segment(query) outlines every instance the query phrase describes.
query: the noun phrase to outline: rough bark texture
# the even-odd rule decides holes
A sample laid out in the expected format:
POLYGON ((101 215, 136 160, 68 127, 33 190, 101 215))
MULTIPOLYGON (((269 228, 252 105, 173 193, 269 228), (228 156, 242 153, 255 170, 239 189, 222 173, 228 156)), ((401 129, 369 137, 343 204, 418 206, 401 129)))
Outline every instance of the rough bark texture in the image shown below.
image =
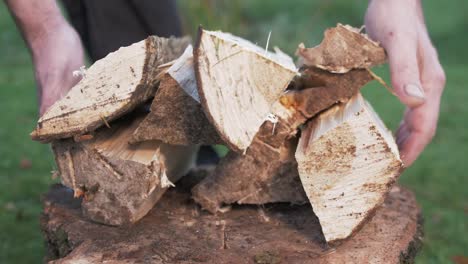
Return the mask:
POLYGON ((334 74, 315 68, 303 70, 301 79, 295 81, 296 89, 302 89, 287 92, 272 106, 271 112, 277 119, 276 123, 269 121, 264 122, 244 155, 232 152, 223 158, 213 174, 206 178, 193 189, 193 198, 205 209, 213 213, 217 212, 223 204, 241 203, 248 204, 262 204, 274 202, 280 202, 303 203, 307 201, 303 188, 298 177, 297 164, 293 156, 296 146, 294 138, 297 132, 297 128, 307 120, 323 110, 330 107, 337 102, 345 102, 359 91, 359 89, 372 79, 368 72, 364 70, 354 70, 344 74, 334 74), (305 89, 303 87, 314 87, 305 89))
POLYGON ((285 142, 277 149, 278 153, 262 147, 255 149, 262 152, 252 153, 249 148, 247 155, 242 155, 232 151, 227 154, 220 162, 214 171, 192 190, 193 198, 204 209, 214 213, 218 212, 224 204, 262 204, 278 202, 286 202, 298 204, 307 203, 307 198, 299 179, 297 169, 297 164, 294 158, 294 151, 297 141, 294 139, 285 142))
POLYGON ((296 154, 301 181, 316 214, 320 221, 324 235, 327 241, 344 240, 357 230, 373 213, 378 206, 383 202, 384 198, 400 174, 402 166, 397 147, 391 134, 367 102, 358 94, 347 103, 338 105, 326 111, 311 121, 303 131, 296 154))
POLYGON ((259 47, 247 41, 226 33, 200 30, 197 46, 194 51, 195 72, 197 79, 199 94, 204 111, 227 145, 235 151, 242 152, 249 147, 254 137, 270 111, 271 106, 281 95, 297 72, 292 60, 283 53, 270 53, 259 47))
POLYGON ((41 218, 41 225, 48 247, 48 256, 52 263, 223 263, 412 263, 421 243, 422 238, 420 212, 412 192, 396 187, 390 192, 383 206, 377 210, 375 216, 352 237, 339 245, 327 246, 321 233, 320 225, 309 206, 291 206, 284 204, 278 204, 267 206, 262 209, 252 206, 235 207, 226 214, 216 216, 203 212, 189 199, 188 188, 183 182, 190 178, 184 177, 177 188, 169 190, 153 210, 138 223, 130 227, 121 228, 100 225, 86 220, 81 213, 79 200, 73 199, 73 193, 60 186, 54 186, 44 198, 44 212, 41 218))
POLYGON ((84 216, 94 221, 111 225, 120 225, 134 223, 145 215, 161 197, 169 186, 171 182, 175 182, 187 172, 193 164, 197 147, 188 147, 168 145, 158 141, 149 141, 129 146, 128 141, 134 131, 141 121, 143 117, 131 116, 129 118, 112 124, 112 128, 101 128, 95 132, 93 139, 77 142, 72 139, 54 141, 52 145, 63 184, 73 189, 76 196, 84 196, 82 208, 84 216))
POLYGON ((313 48, 306 48, 301 44, 296 52, 302 59, 302 61, 305 65, 320 68, 331 72, 340 73, 344 73, 354 69, 362 69, 367 68, 384 63, 386 58, 385 51, 378 43, 371 40, 365 34, 361 34, 359 29, 346 25, 337 24, 337 27, 325 30, 324 38, 321 44, 313 48))
POLYGON ((140 125, 133 135, 132 142, 138 142, 152 140, 160 140, 168 144, 185 145, 195 145, 200 144, 204 145, 221 144, 222 141, 216 130, 206 117, 199 102, 193 65, 192 50, 190 46, 183 55, 188 54, 189 56, 183 56, 172 65, 163 76, 159 87, 151 106, 151 111, 140 125))
POLYGON ((129 46, 121 48, 95 63, 86 71, 82 80, 68 92, 66 96, 57 102, 39 119, 37 127, 31 134, 33 140, 47 141, 60 138, 66 138, 90 132, 103 125, 132 110, 153 96, 157 88, 161 70, 158 66, 179 57, 190 42, 189 38, 178 39, 174 38, 167 39, 152 36, 144 40, 129 46))

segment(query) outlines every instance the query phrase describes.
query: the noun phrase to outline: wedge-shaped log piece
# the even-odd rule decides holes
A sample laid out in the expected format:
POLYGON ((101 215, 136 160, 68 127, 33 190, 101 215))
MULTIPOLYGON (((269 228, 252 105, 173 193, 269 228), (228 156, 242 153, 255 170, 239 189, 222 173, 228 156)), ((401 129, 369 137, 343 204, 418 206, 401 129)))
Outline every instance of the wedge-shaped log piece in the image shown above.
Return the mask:
POLYGON ((92 131, 106 123, 130 111, 154 95, 161 70, 158 66, 179 57, 190 42, 189 38, 178 39, 174 38, 167 39, 152 36, 144 40, 126 47, 121 48, 95 63, 84 73, 84 77, 77 85, 73 87, 65 97, 57 102, 39 119, 37 127, 31 135, 34 140, 48 141, 54 139, 70 137, 92 131))
POLYGON ((298 47, 297 54, 302 57, 304 65, 316 67, 332 72, 339 73, 344 73, 350 71, 351 69, 368 68, 385 62, 386 57, 384 49, 378 43, 371 40, 367 35, 360 33, 360 29, 354 28, 348 25, 344 25, 338 24, 337 27, 325 30, 324 38, 321 44, 313 48, 305 48, 303 44, 298 47))
POLYGON ((223 204, 261 204, 277 202, 304 203, 308 200, 300 183, 294 154, 296 147, 295 137, 298 127, 321 111, 330 107, 338 102, 346 102, 354 95, 358 93, 360 88, 373 79, 366 70, 354 70, 344 74, 334 74, 315 68, 303 70, 301 79, 294 82, 301 90, 289 91, 281 96, 279 100, 272 105, 270 119, 263 123, 250 146, 244 155, 232 151, 225 157, 221 161, 213 173, 208 176, 192 190, 193 198, 205 209, 213 213, 217 212, 223 204), (302 87, 313 87, 304 89, 302 87))
POLYGON ((53 148, 63 184, 73 189, 76 197, 84 196, 82 208, 84 215, 94 221, 111 225, 120 225, 134 223, 145 215, 161 197, 167 188, 188 172, 193 163, 196 152, 196 147, 173 146, 157 141, 149 141, 129 146, 128 141, 141 121, 143 117, 132 117, 133 121, 123 120, 112 124, 112 128, 100 128, 91 140, 76 142, 71 139, 53 141, 53 148))
POLYGON ((218 144, 223 143, 216 130, 206 117, 203 111, 199 100, 194 71, 193 66, 193 50, 190 45, 184 53, 167 71, 162 78, 160 85, 151 106, 151 111, 140 125, 133 135, 132 142, 138 142, 150 140, 160 140, 167 144, 188 145, 204 144, 202 145, 218 144))
POLYGON ((242 152, 250 145, 255 135, 270 112, 271 106, 281 95, 297 72, 291 58, 281 52, 271 53, 245 40, 226 33, 209 31, 200 29, 197 46, 194 51, 195 71, 197 78, 199 94, 203 108, 207 116, 214 125, 227 145, 235 151, 242 152))
POLYGON ((337 105, 323 113, 310 122, 303 131, 296 153, 296 157, 301 180, 315 213, 319 219, 325 237, 328 242, 345 239, 358 229, 366 220, 372 216, 375 210, 383 201, 390 188, 400 174, 402 166, 397 147, 391 134, 368 103, 358 94, 347 103, 337 105))

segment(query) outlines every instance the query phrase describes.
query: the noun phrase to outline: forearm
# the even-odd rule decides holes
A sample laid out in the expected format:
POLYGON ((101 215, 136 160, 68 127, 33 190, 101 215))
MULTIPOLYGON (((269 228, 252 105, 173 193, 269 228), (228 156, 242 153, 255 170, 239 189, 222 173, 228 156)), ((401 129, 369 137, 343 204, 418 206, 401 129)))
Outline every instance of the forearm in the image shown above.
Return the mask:
POLYGON ((66 22, 55 0, 5 0, 6 4, 15 20, 17 25, 21 32, 25 41, 33 54, 34 52, 34 47, 49 34, 50 34, 59 26, 66 22))

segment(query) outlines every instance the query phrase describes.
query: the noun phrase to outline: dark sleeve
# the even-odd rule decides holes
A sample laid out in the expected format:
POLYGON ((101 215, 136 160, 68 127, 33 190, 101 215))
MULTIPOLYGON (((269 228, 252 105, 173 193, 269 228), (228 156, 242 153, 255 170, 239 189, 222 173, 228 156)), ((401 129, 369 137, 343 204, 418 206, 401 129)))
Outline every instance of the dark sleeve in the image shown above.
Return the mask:
POLYGON ((79 33, 91 59, 95 61, 104 57, 110 52, 114 51, 123 46, 127 46, 133 43, 144 39, 150 35, 155 35, 163 37, 176 36, 180 36, 182 31, 176 4, 174 0, 62 0, 70 18, 72 24, 79 33))

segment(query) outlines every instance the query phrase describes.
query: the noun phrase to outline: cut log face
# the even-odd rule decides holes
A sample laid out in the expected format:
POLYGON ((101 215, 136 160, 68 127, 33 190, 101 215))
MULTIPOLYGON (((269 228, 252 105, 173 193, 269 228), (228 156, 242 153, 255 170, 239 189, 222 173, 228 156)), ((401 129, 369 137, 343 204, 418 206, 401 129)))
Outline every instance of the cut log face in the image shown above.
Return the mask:
POLYGON ((175 59, 181 55, 191 40, 187 38, 179 39, 174 38, 166 39, 153 36, 129 46, 121 48, 95 63, 86 71, 82 80, 62 99, 57 102, 39 119, 37 128, 30 134, 34 140, 49 141, 53 139, 70 137, 92 131, 118 117, 133 110, 138 105, 144 102, 154 95, 161 70, 157 67, 162 64, 175 59))
POLYGON ((62 182, 67 186, 73 189, 77 197, 84 196, 82 209, 85 216, 94 221, 111 225, 120 225, 134 223, 145 215, 154 205, 168 188, 188 171, 194 162, 197 147, 172 146, 158 141, 149 141, 129 146, 128 141, 143 118, 137 117, 130 121, 122 121, 112 124, 112 128, 100 128, 91 140, 76 143, 71 139, 53 141, 53 147, 62 182))
POLYGON ((200 145, 221 144, 222 141, 216 130, 206 117, 199 102, 198 94, 193 66, 193 52, 190 45, 181 57, 170 67, 162 78, 160 85, 151 106, 150 112, 135 132, 132 139, 132 143, 151 140, 159 140, 169 144, 184 145, 200 145))
POLYGON ((249 147, 255 135, 270 112, 271 106, 281 95, 297 72, 291 58, 286 59, 284 53, 275 54, 267 52, 263 49, 247 41, 226 33, 210 31, 200 29, 198 44, 194 51, 195 70, 201 102, 207 116, 218 131, 228 146, 235 151, 242 152, 249 147))
POLYGON ((400 174, 402 166, 397 147, 391 134, 368 103, 358 94, 345 104, 340 104, 326 111, 311 121, 303 131, 296 153, 296 157, 301 180, 315 213, 319 219, 326 240, 330 242, 345 239, 355 232, 383 201, 390 188, 400 174))
POLYGON ((232 152, 222 159, 214 172, 192 189, 193 198, 205 209, 215 214, 223 204, 261 204, 277 202, 304 203, 308 201, 300 182, 297 170, 297 164, 294 157, 296 146, 294 138, 297 132, 297 128, 318 113, 332 106, 337 102, 346 102, 354 95, 358 93, 360 88, 372 79, 368 72, 364 70, 354 70, 344 74, 332 74, 319 69, 310 68, 303 71, 301 75, 303 79, 296 84, 305 87, 314 87, 301 90, 289 91, 281 96, 279 100, 271 107, 272 120, 263 123, 250 146, 244 155, 232 152))
POLYGON ((336 73, 344 73, 354 69, 362 69, 371 67, 385 62, 386 57, 384 49, 378 43, 371 40, 367 35, 360 33, 360 29, 354 28, 348 25, 344 25, 338 24, 337 27, 325 30, 324 38, 321 44, 313 48, 306 48, 301 44, 297 50, 297 54, 302 57, 303 63, 308 66, 312 66, 336 73))

